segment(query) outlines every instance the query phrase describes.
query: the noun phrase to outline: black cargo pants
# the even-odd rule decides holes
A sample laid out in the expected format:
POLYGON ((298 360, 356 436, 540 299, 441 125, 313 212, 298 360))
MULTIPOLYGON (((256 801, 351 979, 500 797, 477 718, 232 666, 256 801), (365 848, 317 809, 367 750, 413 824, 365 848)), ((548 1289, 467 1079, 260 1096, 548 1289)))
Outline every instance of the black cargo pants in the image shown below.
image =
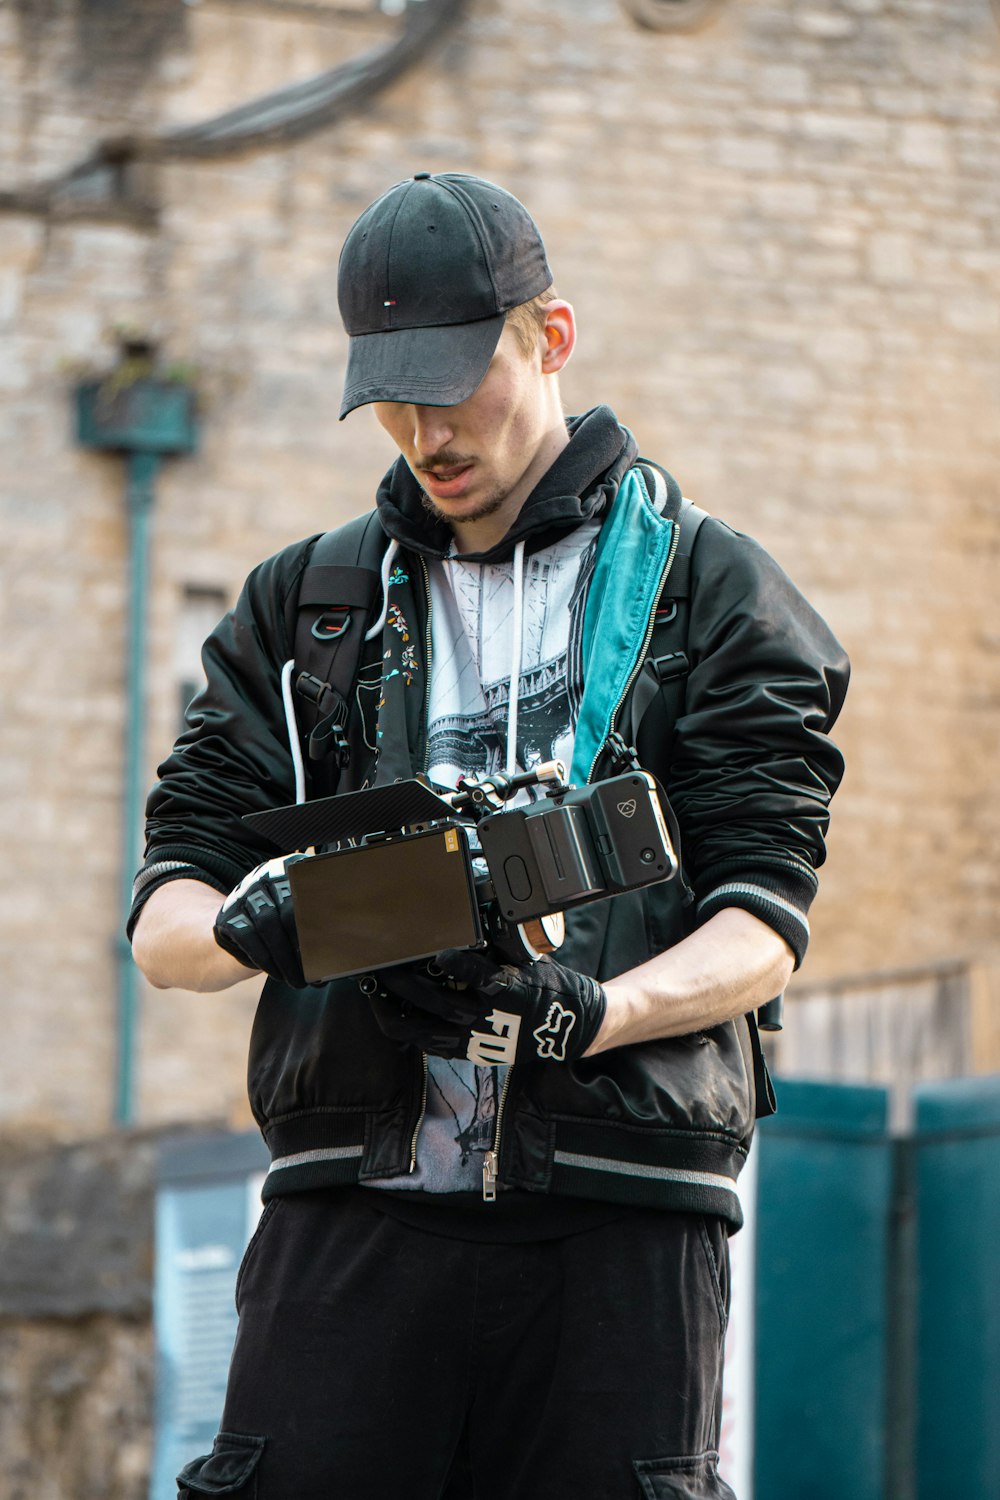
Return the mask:
POLYGON ((240 1320, 222 1426, 212 1454, 188 1464, 179 1479, 181 1500, 215 1494, 237 1500, 628 1500, 735 1500, 716 1470, 721 1400, 721 1361, 729 1292, 726 1232, 718 1219, 644 1210, 567 1237, 523 1243, 478 1243, 422 1232, 371 1207, 372 1192, 301 1193, 272 1201, 243 1263, 237 1291, 240 1320))

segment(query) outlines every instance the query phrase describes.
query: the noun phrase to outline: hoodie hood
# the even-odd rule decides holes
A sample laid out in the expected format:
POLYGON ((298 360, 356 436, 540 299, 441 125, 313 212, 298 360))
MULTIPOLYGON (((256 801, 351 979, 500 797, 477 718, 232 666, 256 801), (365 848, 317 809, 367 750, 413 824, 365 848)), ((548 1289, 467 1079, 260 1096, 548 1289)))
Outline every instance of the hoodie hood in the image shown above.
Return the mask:
MULTIPOLYGON (((583 521, 601 515, 615 495, 624 474, 634 462, 639 449, 631 432, 620 424, 609 406, 600 405, 580 416, 566 419, 570 440, 525 501, 511 528, 493 548, 479 554, 464 554, 464 561, 500 562, 510 558, 518 541, 524 540, 529 554, 550 543, 560 533, 573 529, 583 521)), ((436 558, 447 556, 454 538, 450 526, 424 509, 422 489, 401 456, 383 478, 376 497, 381 524, 390 538, 413 552, 436 558)))

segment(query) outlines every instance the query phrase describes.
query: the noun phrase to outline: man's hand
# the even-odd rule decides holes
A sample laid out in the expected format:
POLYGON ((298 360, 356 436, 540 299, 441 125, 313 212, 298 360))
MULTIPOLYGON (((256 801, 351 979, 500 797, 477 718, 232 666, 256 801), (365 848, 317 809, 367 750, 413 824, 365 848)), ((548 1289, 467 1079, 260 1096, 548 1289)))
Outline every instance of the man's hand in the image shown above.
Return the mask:
POLYGON ((407 1042, 437 1056, 466 1059, 483 1066, 531 1061, 564 1061, 584 1055, 600 1028, 606 1009, 605 989, 596 981, 546 958, 524 966, 500 965, 480 953, 449 949, 428 967, 412 963, 384 969, 359 981, 384 1032, 395 1040, 407 1042))
POLYGON ((224 901, 215 920, 214 933, 218 945, 250 969, 260 971, 295 988, 304 988, 308 983, 303 974, 290 888, 286 873, 288 865, 304 857, 299 853, 265 862, 249 873, 224 901))

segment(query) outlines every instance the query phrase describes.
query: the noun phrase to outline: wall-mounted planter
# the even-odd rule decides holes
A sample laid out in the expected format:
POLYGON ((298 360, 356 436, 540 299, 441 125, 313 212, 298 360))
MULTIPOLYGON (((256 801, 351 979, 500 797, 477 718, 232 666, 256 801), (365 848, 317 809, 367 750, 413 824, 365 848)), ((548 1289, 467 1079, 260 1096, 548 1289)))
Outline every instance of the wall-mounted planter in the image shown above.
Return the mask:
POLYGON ((195 393, 189 386, 180 382, 151 378, 140 378, 121 386, 112 378, 80 382, 76 388, 77 437, 81 445, 92 448, 156 453, 162 455, 192 452, 196 441, 195 393))

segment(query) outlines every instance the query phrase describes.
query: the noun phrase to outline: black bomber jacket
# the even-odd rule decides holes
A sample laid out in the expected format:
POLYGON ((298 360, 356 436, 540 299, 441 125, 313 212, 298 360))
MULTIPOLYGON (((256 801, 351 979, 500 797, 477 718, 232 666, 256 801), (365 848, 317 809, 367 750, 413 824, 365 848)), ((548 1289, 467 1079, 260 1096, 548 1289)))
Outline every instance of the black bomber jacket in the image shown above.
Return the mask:
MULTIPOLYGON (((689 564, 688 676, 683 711, 669 730, 655 705, 641 720, 639 756, 665 786, 680 829, 685 882, 669 881, 570 911, 560 961, 603 980, 618 975, 672 945, 725 905, 743 906, 780 931, 801 958, 828 819, 828 804, 842 777, 842 758, 828 736, 848 686, 847 657, 825 624, 763 548, 711 517, 699 529, 689 564)), ((501 1184, 530 1192, 720 1214, 736 1225, 742 1218, 734 1186, 751 1141, 761 1077, 751 1020, 741 1018, 705 1031, 614 1049, 583 1060, 518 1065, 507 1073, 494 1140, 501 1184)), ((292 655, 298 586, 316 537, 279 551, 251 574, 236 605, 204 644, 207 686, 188 710, 188 727, 165 762, 148 801, 146 860, 138 875, 129 932, 150 892, 173 877, 200 878, 225 893, 273 851, 252 834, 241 817, 294 801, 293 773, 280 692, 281 667, 292 655)), ((382 1034, 353 979, 301 991, 266 981, 250 1039, 250 1102, 272 1156, 264 1197, 325 1185, 379 1182, 410 1169, 426 1099, 427 1059, 382 1034)), ((570 421, 571 442, 530 496, 510 533, 483 560, 507 558, 522 535, 530 552, 590 516, 604 516, 636 454, 635 442, 605 406, 570 421)), ((399 459, 377 495, 381 522, 418 578, 425 557, 444 555, 451 533, 425 513, 409 470, 399 459)), ((339 790, 361 786, 372 767, 372 725, 359 722, 351 730, 356 750, 339 790)), ((402 761, 420 771, 423 723, 409 727, 402 761)), ((410 601, 423 640, 427 597, 416 587, 410 601)))

